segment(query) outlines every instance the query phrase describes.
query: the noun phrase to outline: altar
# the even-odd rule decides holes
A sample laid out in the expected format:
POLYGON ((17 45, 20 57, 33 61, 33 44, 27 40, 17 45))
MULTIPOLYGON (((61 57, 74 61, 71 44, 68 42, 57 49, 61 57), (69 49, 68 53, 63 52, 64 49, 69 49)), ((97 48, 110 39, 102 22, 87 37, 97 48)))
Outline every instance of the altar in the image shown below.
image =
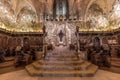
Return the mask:
POLYGON ((76 25, 72 23, 69 23, 65 21, 63 22, 51 21, 47 21, 45 25, 46 26, 46 30, 47 34, 46 39, 45 39, 48 44, 51 44, 55 46, 62 45, 67 46, 72 43, 75 43, 76 41, 75 30, 76 32, 76 25))

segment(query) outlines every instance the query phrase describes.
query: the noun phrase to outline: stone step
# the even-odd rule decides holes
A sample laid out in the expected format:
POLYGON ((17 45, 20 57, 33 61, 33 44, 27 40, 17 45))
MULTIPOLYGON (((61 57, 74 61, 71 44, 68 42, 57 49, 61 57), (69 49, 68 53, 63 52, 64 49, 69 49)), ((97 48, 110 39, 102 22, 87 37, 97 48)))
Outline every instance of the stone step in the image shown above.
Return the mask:
POLYGON ((0 63, 0 68, 2 68, 9 67, 14 65, 14 61, 8 61, 6 62, 0 63))
POLYGON ((111 57, 111 66, 113 67, 120 68, 120 58, 113 57, 112 59, 111 57))
POLYGON ((57 56, 60 57, 58 56, 69 57, 73 57, 77 55, 73 54, 70 54, 66 55, 68 54, 60 55, 62 54, 55 55, 49 54, 51 55, 46 54, 46 56, 50 57, 48 56, 52 57, 50 56, 57 57, 57 56))
POLYGON ((28 73, 32 76, 36 76, 49 77, 74 77, 81 76, 85 76, 89 77, 94 76, 94 75, 98 69, 98 67, 94 65, 88 66, 90 67, 86 70, 79 70, 75 71, 77 70, 67 71, 62 71, 64 70, 58 71, 43 71, 35 69, 32 65, 28 65, 27 67, 26 65, 26 69, 28 73))
POLYGON ((111 61, 119 61, 120 63, 120 58, 111 58, 111 61))
POLYGON ((113 62, 111 63, 112 67, 115 67, 120 68, 120 62, 113 62))
POLYGON ((74 57, 70 56, 72 57, 68 56, 64 57, 66 56, 47 56, 44 58, 77 58, 77 56, 72 56, 74 57))
POLYGON ((77 58, 77 56, 46 56, 46 58, 77 58))
POLYGON ((82 63, 78 65, 68 66, 70 65, 42 65, 38 63, 40 62, 36 62, 31 65, 35 66, 33 67, 39 70, 43 70, 54 71, 54 70, 58 71, 63 70, 84 70, 88 68, 91 64, 92 63, 86 62, 82 63))
POLYGON ((75 61, 79 59, 77 57, 73 58, 58 58, 54 57, 48 58, 46 56, 45 60, 50 60, 48 61, 52 60, 63 61, 75 61))
POLYGON ((75 65, 79 65, 83 63, 84 61, 83 60, 71 61, 63 61, 51 60, 50 61, 46 60, 42 60, 38 61, 40 63, 38 64, 45 65, 59 65, 57 66, 66 65, 70 65, 68 66, 72 65, 71 66, 75 65))
POLYGON ((43 63, 80 63, 85 61, 80 59, 74 60, 76 61, 70 60, 66 61, 60 60, 56 61, 58 60, 50 60, 44 59, 46 60, 40 60, 36 62, 43 63))
POLYGON ((65 57, 63 58, 70 57, 76 57, 76 55, 46 55, 46 57, 65 57))
POLYGON ((76 54, 74 53, 70 54, 72 53, 66 54, 67 53, 62 54, 60 53, 58 54, 46 54, 46 56, 76 56, 76 54))

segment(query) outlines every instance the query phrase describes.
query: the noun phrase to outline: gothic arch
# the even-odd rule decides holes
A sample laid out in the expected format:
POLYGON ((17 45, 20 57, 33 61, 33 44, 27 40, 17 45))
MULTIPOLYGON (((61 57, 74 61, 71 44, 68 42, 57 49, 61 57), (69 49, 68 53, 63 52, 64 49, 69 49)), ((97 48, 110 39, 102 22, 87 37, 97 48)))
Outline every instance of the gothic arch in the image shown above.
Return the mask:
POLYGON ((99 47, 101 45, 101 41, 99 37, 97 36, 93 38, 93 42, 94 46, 99 47))

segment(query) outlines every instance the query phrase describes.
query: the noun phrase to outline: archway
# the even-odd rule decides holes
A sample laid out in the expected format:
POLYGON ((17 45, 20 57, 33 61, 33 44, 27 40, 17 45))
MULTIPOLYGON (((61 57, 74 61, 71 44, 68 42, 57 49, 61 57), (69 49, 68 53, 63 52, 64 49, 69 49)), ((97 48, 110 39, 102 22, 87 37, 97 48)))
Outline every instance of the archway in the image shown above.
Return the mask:
POLYGON ((93 43, 95 47, 99 47, 101 45, 100 42, 100 38, 99 37, 95 37, 93 41, 93 43))
POLYGON ((25 37, 24 39, 23 37, 23 47, 25 51, 29 50, 30 49, 29 38, 25 37))

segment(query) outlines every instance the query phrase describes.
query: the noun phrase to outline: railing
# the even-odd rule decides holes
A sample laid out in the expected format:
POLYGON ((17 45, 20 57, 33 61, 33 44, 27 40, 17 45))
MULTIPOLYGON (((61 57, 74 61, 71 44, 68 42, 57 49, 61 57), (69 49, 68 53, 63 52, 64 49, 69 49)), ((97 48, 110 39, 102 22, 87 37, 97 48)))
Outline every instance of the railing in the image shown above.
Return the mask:
POLYGON ((43 59, 45 59, 47 52, 47 44, 45 39, 46 35, 47 37, 46 26, 43 26, 43 59))
POLYGON ((76 55, 79 60, 79 58, 80 47, 79 42, 79 28, 80 27, 76 26, 76 32, 77 44, 77 54, 76 55))

